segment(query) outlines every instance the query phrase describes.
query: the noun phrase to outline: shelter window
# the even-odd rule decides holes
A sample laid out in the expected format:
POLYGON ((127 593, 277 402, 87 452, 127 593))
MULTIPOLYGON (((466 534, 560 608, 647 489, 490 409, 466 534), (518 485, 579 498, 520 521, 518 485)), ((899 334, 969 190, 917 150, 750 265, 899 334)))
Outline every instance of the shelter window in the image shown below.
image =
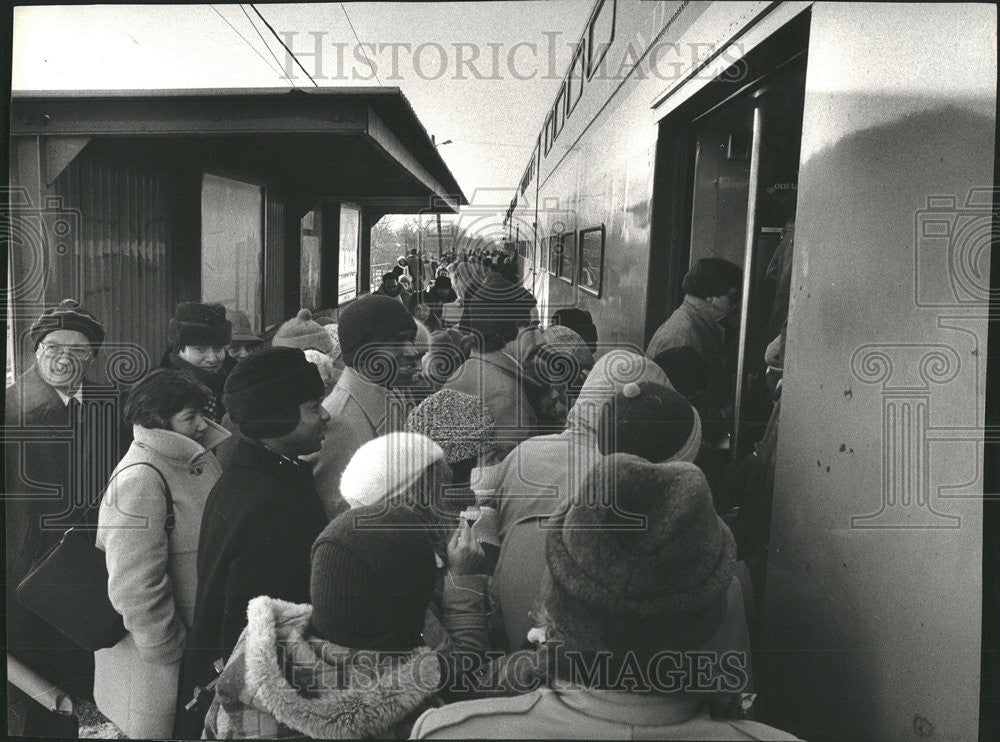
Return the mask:
POLYGON ((261 185, 204 173, 201 198, 201 297, 203 302, 217 302, 232 310, 238 310, 247 314, 255 331, 261 332, 261 281, 264 234, 263 229, 263 189, 261 185))
POLYGON ((615 24, 615 0, 602 0, 594 15, 589 28, 589 41, 588 79, 592 77, 602 62, 614 38, 615 24))
POLYGON ((584 80, 584 66, 585 60, 584 56, 585 46, 585 42, 582 40, 575 53, 570 69, 566 86, 567 91, 566 102, 566 115, 568 119, 582 95, 584 80))
POLYGON ((340 211, 338 277, 338 303, 342 303, 356 297, 358 289, 358 258, 360 246, 360 208, 346 204, 341 204, 340 211))
POLYGON ((302 217, 300 225, 300 244, 301 248, 300 265, 300 302, 303 307, 315 310, 319 308, 321 303, 321 251, 322 217, 321 210, 317 208, 310 211, 302 217))

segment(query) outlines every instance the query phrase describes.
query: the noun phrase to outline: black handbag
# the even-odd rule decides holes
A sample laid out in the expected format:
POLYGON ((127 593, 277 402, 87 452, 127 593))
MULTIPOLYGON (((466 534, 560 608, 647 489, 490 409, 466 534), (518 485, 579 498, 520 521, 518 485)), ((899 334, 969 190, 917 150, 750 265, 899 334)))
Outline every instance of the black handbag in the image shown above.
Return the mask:
MULTIPOLYGON (((91 651, 114 646, 127 634, 122 617, 114 608, 108 594, 108 574, 105 552, 96 547, 96 533, 75 527, 67 530, 59 543, 48 550, 34 565, 17 587, 16 596, 20 603, 79 645, 91 651)), ((166 531, 169 537, 175 527, 172 497, 165 476, 154 466, 144 461, 121 468, 118 473, 134 466, 146 465, 155 470, 164 484, 167 506, 166 531)))

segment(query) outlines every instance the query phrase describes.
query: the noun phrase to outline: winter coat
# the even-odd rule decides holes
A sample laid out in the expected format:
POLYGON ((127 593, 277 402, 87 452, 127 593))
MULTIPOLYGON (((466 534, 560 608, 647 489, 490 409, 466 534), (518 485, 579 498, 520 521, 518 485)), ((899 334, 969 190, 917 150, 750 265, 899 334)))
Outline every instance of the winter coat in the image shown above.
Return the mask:
POLYGON ((428 647, 419 647, 409 652, 392 654, 349 649, 313 636, 309 627, 312 607, 261 596, 249 602, 247 625, 220 677, 214 699, 205 720, 205 739, 292 738, 349 739, 367 737, 405 737, 416 714, 428 707, 441 680, 441 669, 436 655, 428 647))
POLYGON ((543 521, 567 505, 573 487, 578 486, 599 456, 596 425, 601 410, 627 381, 650 381, 670 386, 670 382, 660 368, 649 360, 629 351, 615 350, 604 355, 595 365, 582 388, 577 402, 568 414, 565 431, 560 434, 535 437, 521 443, 500 465, 499 480, 493 499, 481 502, 496 507, 498 512, 498 532, 502 545, 491 585, 491 595, 499 604, 510 651, 520 650, 533 623, 529 615, 540 598, 543 578, 546 573, 545 552, 546 531, 540 527, 543 521))
POLYGON ((537 425, 537 417, 524 390, 524 372, 514 359, 502 351, 486 353, 474 352, 442 387, 479 397, 490 410, 496 419, 498 436, 497 455, 504 458, 518 443, 532 437, 537 425))
POLYGON ((160 367, 177 370, 184 371, 192 375, 201 383, 208 387, 212 393, 212 397, 206 410, 206 417, 217 423, 221 423, 226 412, 223 402, 223 392, 228 373, 227 366, 223 363, 223 368, 217 372, 210 372, 189 363, 168 349, 161 360, 160 367))
POLYGON ((340 495, 340 478, 354 454, 363 444, 379 436, 402 429, 406 414, 406 402, 392 390, 368 381, 352 368, 346 367, 334 388, 322 403, 330 415, 325 438, 320 451, 304 458, 313 468, 315 485, 330 521, 348 507, 340 495))
MULTIPOLYGON (((194 617, 182 665, 178 703, 182 708, 192 697, 194 686, 203 687, 215 677, 213 662, 229 655, 246 623, 247 604, 260 594, 299 603, 309 601, 311 546, 328 521, 314 486, 311 469, 307 464, 280 456, 257 442, 244 437, 239 441, 231 459, 208 498, 202 522, 198 552, 198 588, 194 617)), ((191 731, 175 728, 176 737, 191 731)))
POLYGON ((94 695, 99 710, 131 738, 169 737, 173 726, 180 661, 193 616, 197 584, 197 557, 199 533, 205 503, 222 470, 210 449, 230 436, 222 427, 211 422, 202 444, 173 431, 134 426, 134 442, 113 475, 100 507, 96 545, 106 553, 111 605, 123 616, 128 633, 116 646, 96 651, 94 695), (165 530, 167 503, 161 478, 148 466, 133 466, 145 461, 164 474, 172 498, 175 524, 169 538, 165 530))
POLYGON ((466 701, 426 711, 413 726, 410 739, 509 739, 526 738, 549 739, 629 739, 796 740, 794 736, 757 722, 741 720, 713 720, 699 699, 677 694, 631 693, 567 687, 557 682, 521 696, 466 701))
MULTIPOLYGON (((718 308, 703 299, 687 294, 679 308, 656 330, 646 350, 646 356, 652 359, 667 349, 690 346, 706 361, 707 369, 706 389, 703 396, 707 407, 720 409, 733 403, 733 390, 728 380, 725 330, 721 322, 725 317, 718 308)), ((705 418, 712 419, 714 415, 706 414, 705 418)))
MULTIPOLYGON (((60 541, 66 528, 84 523, 86 508, 95 503, 131 439, 131 431, 121 425, 122 396, 116 387, 99 386, 84 378, 81 387, 83 404, 78 413, 72 413, 55 390, 44 381, 33 364, 6 390, 4 423, 5 521, 4 543, 6 563, 6 650, 48 681, 80 697, 88 697, 93 687, 93 653, 80 647, 25 608, 16 600, 15 589, 37 560, 60 541)), ((90 518, 96 521, 96 507, 90 518)))

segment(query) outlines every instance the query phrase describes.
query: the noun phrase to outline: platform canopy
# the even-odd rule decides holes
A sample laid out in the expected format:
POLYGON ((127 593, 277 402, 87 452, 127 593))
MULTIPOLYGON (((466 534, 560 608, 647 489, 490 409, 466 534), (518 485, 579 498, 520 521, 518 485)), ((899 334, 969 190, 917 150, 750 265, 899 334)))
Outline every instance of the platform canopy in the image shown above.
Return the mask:
POLYGON ((258 178, 306 200, 327 198, 348 199, 365 207, 369 213, 453 212, 468 201, 409 103, 399 88, 321 88, 307 89, 242 89, 126 91, 15 91, 11 100, 11 136, 40 136, 45 182, 49 186, 81 150, 95 140, 166 165, 184 160, 202 163, 208 168, 258 178))

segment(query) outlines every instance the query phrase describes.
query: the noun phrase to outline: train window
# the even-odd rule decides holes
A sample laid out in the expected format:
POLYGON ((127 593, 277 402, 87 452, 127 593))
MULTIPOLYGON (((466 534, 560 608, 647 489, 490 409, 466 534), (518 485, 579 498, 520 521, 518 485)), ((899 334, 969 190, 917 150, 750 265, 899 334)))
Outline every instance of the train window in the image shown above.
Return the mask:
POLYGON ((549 250, 547 270, 551 275, 556 275, 561 258, 562 247, 560 243, 560 237, 557 233, 548 237, 549 245, 549 250))
POLYGON ((615 0, 602 0, 593 17, 589 27, 589 38, 587 46, 589 55, 587 70, 587 78, 591 79, 602 62, 614 38, 615 24, 615 0))
POLYGON ((579 234, 580 254, 577 282, 582 290, 595 296, 600 297, 602 282, 604 243, 604 226, 600 226, 581 230, 579 234))
POLYGON ((543 236, 539 236, 538 246, 539 270, 542 271, 547 270, 549 259, 549 246, 548 239, 543 236))
POLYGON ((552 112, 550 112, 546 118, 543 128, 544 142, 544 153, 547 157, 552 145, 552 112))
POLYGON ((574 109, 577 103, 582 96, 584 81, 584 60, 585 41, 582 40, 575 53, 569 72, 566 85, 566 117, 568 118, 574 109))
POLYGON ((554 141, 561 131, 564 122, 565 108, 565 93, 566 87, 564 83, 557 97, 552 114, 553 130, 552 139, 554 141))
POLYGON ((561 248, 557 274, 560 279, 571 284, 574 282, 576 267, 576 249, 575 232, 566 232, 561 235, 560 242, 561 248))

